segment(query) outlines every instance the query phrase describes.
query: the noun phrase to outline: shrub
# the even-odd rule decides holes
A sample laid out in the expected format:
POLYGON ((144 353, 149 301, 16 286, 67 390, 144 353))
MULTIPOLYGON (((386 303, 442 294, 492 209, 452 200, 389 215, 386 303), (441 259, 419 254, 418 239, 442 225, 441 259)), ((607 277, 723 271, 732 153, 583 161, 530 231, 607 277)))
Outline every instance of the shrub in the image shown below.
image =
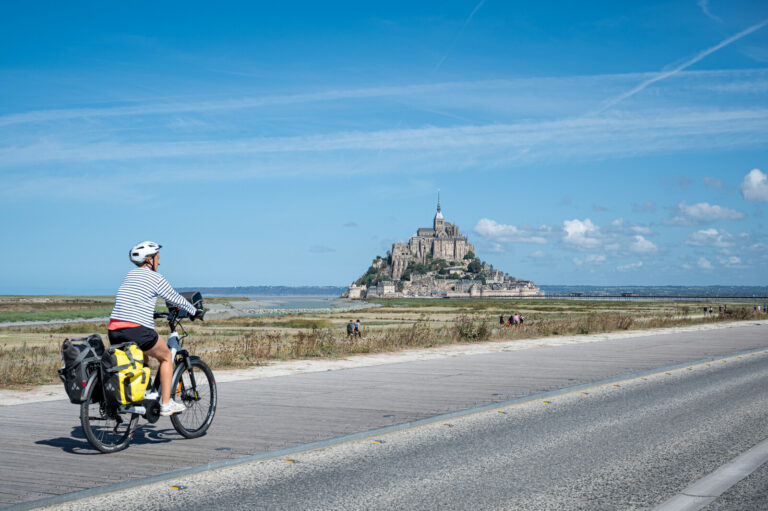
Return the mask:
POLYGON ((455 318, 453 326, 455 334, 460 341, 471 342, 485 340, 490 338, 491 330, 485 321, 476 316, 470 316, 465 314, 455 318))
POLYGON ((426 264, 422 263, 418 263, 414 265, 413 270, 416 273, 421 275, 425 274, 429 271, 429 267, 426 264))

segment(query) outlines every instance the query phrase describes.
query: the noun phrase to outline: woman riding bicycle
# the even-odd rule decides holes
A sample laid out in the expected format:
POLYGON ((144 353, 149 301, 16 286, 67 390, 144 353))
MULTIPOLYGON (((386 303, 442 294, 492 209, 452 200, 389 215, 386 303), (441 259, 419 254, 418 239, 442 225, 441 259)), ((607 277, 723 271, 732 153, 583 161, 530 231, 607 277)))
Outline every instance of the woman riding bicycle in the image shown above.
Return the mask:
POLYGON ((174 290, 162 275, 157 272, 160 245, 150 241, 145 241, 134 246, 129 253, 130 259, 138 268, 129 271, 118 291, 110 318, 108 337, 111 344, 134 342, 144 353, 146 362, 148 356, 157 359, 160 364, 158 372, 161 384, 161 406, 160 415, 167 416, 183 412, 186 407, 170 398, 173 367, 172 353, 164 340, 154 329, 154 313, 156 302, 158 296, 188 312, 192 318, 202 318, 202 312, 174 290))

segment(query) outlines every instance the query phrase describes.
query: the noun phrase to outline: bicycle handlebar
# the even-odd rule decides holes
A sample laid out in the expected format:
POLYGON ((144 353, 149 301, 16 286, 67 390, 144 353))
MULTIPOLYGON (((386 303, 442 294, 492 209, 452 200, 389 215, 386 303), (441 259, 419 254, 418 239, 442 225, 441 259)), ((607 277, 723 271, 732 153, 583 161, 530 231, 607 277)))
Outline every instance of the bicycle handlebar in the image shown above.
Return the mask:
MULTIPOLYGON (((198 316, 186 314, 182 315, 177 313, 177 311, 169 312, 159 312, 155 311, 153 314, 153 318, 156 319, 170 318, 172 314, 176 320, 178 320, 186 318, 191 320, 198 316)), ((198 309, 198 311, 201 311, 199 318, 202 319, 207 311, 206 309, 198 309)))

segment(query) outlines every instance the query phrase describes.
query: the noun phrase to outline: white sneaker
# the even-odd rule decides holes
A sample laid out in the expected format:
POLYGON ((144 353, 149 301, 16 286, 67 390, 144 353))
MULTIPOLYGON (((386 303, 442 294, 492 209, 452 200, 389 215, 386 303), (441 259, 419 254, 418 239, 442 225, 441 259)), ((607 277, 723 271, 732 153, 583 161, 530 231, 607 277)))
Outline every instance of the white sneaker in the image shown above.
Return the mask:
POLYGON ((182 404, 175 401, 172 398, 168 403, 164 403, 161 405, 160 416, 168 416, 181 413, 186 410, 186 407, 182 404))

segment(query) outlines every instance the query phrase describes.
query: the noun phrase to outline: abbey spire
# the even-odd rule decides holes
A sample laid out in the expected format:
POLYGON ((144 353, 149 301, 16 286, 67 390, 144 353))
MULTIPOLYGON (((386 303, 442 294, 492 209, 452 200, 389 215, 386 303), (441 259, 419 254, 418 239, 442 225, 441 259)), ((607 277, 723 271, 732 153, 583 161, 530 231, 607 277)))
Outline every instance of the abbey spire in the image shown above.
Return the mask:
POLYGON ((436 233, 441 233, 444 235, 445 231, 445 227, 444 218, 441 211, 440 197, 440 193, 438 189, 438 196, 437 209, 436 214, 433 221, 433 228, 436 233))

